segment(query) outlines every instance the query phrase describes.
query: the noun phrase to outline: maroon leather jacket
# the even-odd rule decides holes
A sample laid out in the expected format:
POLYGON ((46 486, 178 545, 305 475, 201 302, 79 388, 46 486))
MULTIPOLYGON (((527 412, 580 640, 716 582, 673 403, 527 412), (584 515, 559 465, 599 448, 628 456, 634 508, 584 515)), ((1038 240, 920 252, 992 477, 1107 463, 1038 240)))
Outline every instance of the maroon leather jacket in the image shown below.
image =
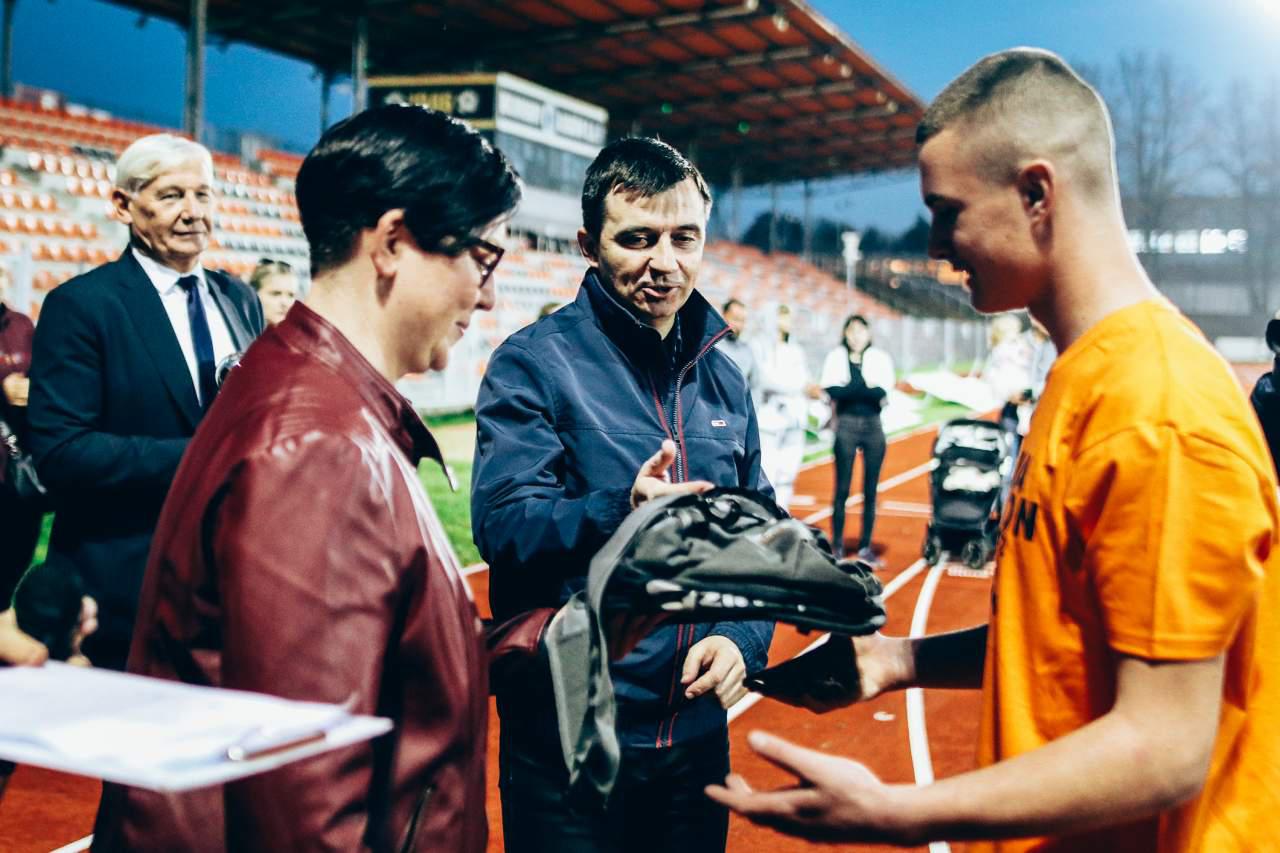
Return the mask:
MULTIPOLYGON (((28 316, 0 302, 0 381, 12 374, 28 374, 30 369, 34 324, 28 316)), ((13 414, 6 397, 0 392, 0 417, 13 414)), ((20 412, 22 424, 17 427, 25 426, 25 407, 20 412)))
MULTIPOLYGON (((485 767, 490 652, 468 588, 415 471, 423 456, 443 464, 436 442, 408 402, 332 326, 299 302, 284 321, 261 336, 230 376, 183 457, 153 539, 130 655, 129 671, 175 680, 258 691, 303 700, 342 702, 355 695, 357 712, 392 717, 397 725, 389 735, 224 786, 177 795, 106 785, 95 831, 94 850, 273 851, 482 851, 486 848, 485 767)), ((504 650, 535 648, 549 612, 544 610, 494 632, 504 650)))
POLYGON ((25 374, 29 373, 34 332, 34 325, 31 318, 0 301, 0 380, 13 373, 25 374))

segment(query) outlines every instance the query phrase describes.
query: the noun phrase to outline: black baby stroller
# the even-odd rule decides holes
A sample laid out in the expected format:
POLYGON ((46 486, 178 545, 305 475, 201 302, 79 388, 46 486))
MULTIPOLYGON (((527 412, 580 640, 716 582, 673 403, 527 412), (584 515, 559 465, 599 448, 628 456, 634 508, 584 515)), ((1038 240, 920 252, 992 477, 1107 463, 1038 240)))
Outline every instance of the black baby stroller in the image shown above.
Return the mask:
POLYGON ((1011 464, 1008 436, 996 422, 957 418, 942 425, 934 444, 933 453, 936 464, 930 479, 932 514, 923 549, 923 557, 929 565, 937 565, 944 552, 959 556, 970 569, 980 569, 993 554, 999 522, 1001 483, 1011 464))

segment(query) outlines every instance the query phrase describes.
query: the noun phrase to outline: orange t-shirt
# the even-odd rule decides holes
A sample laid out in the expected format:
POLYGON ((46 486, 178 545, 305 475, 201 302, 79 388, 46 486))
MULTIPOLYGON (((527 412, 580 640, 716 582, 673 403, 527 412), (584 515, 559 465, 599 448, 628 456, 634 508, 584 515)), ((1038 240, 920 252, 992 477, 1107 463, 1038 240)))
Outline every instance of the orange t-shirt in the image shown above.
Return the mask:
POLYGON ((1018 460, 998 550, 985 674, 979 760, 983 766, 1038 748, 1106 714, 1114 703, 1118 653, 1150 660, 1197 660, 1227 654, 1220 726, 1207 782, 1197 798, 1158 818, 1069 839, 1032 839, 975 847, 994 850, 1189 851, 1280 850, 1280 574, 1275 477, 1260 427, 1233 373, 1192 324, 1164 299, 1152 299, 1115 312, 1087 331, 1054 364, 1018 460))

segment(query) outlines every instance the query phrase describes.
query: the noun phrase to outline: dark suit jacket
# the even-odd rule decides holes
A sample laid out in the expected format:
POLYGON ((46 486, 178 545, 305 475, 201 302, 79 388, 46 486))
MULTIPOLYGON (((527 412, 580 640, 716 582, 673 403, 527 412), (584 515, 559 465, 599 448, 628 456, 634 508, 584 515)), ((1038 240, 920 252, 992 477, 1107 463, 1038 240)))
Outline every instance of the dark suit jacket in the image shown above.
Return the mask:
MULTIPOLYGON (((33 342, 29 412, 30 446, 42 479, 54 498, 56 513, 50 548, 76 566, 99 605, 99 631, 86 642, 85 651, 99 665, 123 669, 153 528, 180 459, 203 414, 185 360, 158 293, 129 249, 117 260, 68 281, 46 295, 33 342)), ((206 270, 206 279, 238 350, 244 351, 264 326, 260 302, 248 286, 223 274, 206 270)))

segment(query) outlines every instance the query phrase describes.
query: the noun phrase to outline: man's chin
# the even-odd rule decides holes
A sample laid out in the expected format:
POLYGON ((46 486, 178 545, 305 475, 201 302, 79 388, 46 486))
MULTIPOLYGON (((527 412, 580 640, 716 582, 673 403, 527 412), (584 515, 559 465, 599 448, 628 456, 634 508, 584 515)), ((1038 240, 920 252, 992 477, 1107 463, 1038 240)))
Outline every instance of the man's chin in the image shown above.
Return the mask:
POLYGON ((184 246, 175 248, 161 259, 166 265, 179 269, 199 263, 206 247, 193 250, 189 247, 184 246))

